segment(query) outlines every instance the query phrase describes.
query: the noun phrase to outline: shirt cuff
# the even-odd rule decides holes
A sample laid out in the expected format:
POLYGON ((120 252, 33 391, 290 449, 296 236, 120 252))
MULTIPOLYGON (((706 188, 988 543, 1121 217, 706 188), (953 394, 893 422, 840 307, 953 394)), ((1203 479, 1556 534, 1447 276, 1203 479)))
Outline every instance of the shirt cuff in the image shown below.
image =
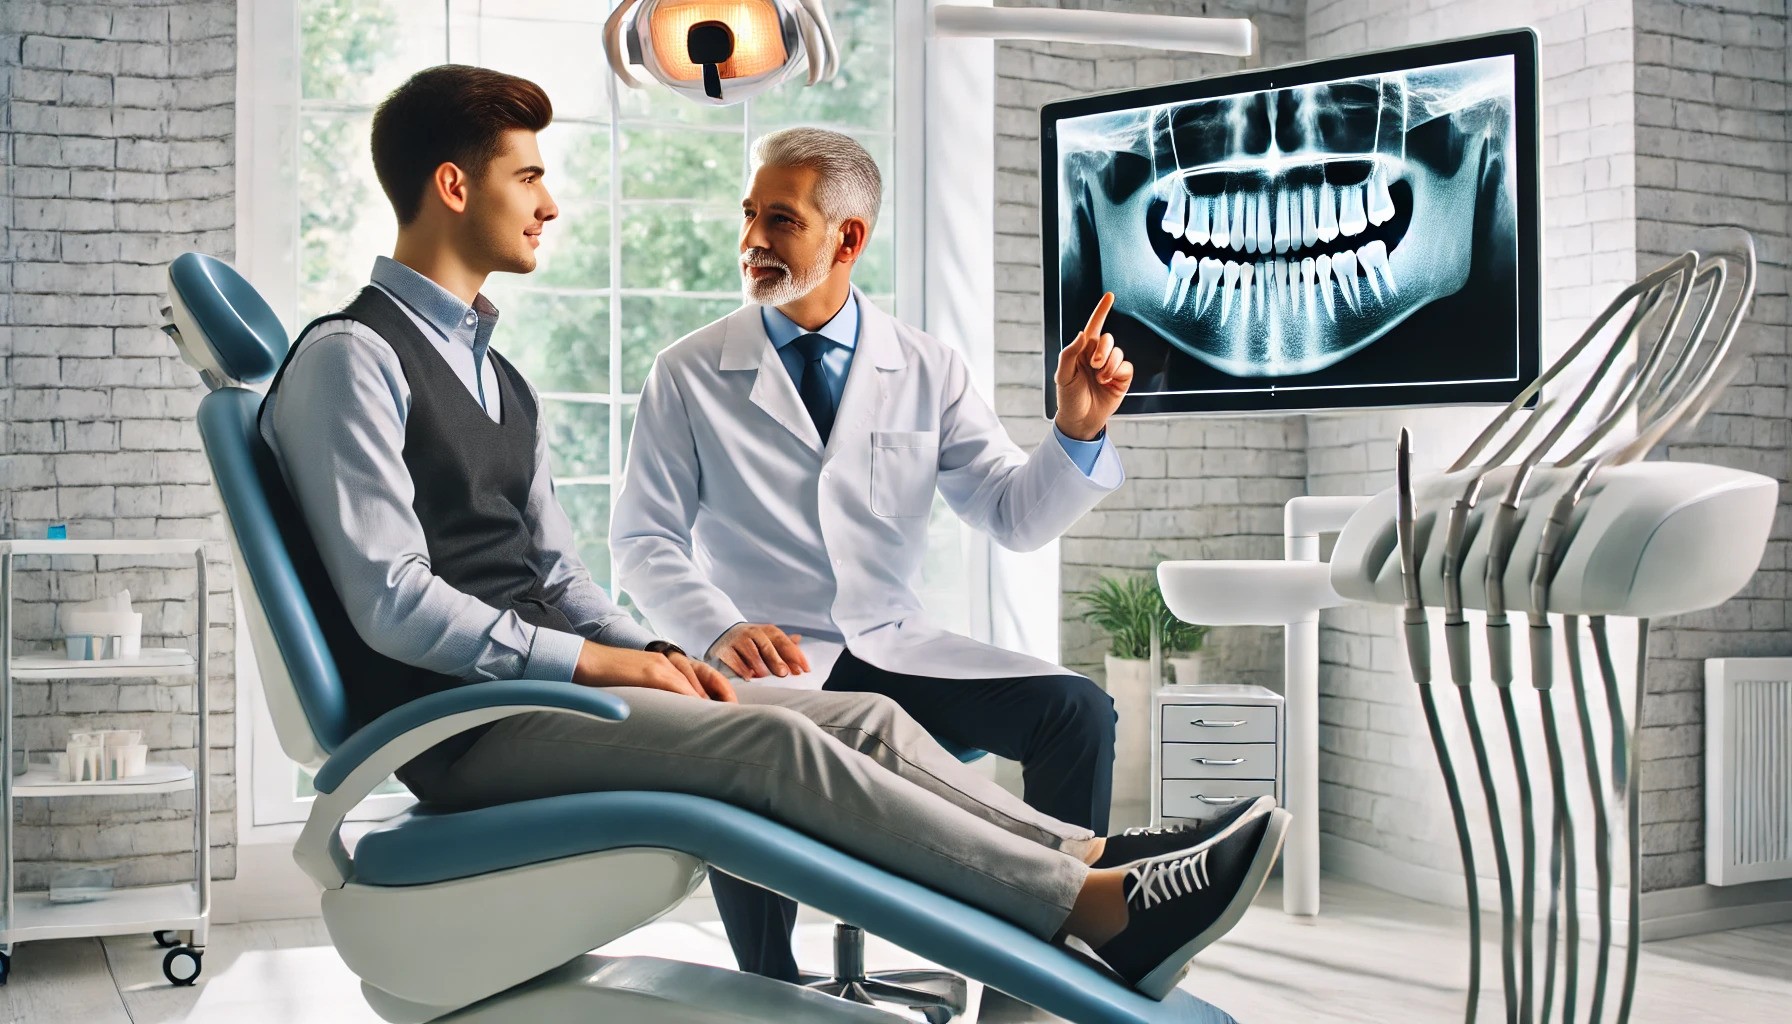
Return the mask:
POLYGON ((538 627, 524 669, 524 678, 555 681, 573 681, 582 647, 586 641, 580 635, 538 627))
POLYGON ((1057 441, 1079 470, 1087 477, 1092 476, 1097 460, 1106 441, 1105 427, 1096 439, 1088 441, 1071 439, 1054 424, 1052 429, 1057 441))

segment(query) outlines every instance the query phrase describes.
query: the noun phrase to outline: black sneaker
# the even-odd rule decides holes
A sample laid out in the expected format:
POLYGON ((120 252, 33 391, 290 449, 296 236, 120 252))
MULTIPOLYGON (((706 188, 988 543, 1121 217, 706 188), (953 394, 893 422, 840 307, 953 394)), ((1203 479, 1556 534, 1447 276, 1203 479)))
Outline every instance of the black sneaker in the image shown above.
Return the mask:
POLYGON ((1153 999, 1163 1000, 1184 976, 1193 957, 1236 925, 1264 884, 1282 845, 1292 815, 1277 807, 1198 847, 1140 861, 1129 868, 1124 888, 1130 920, 1124 930, 1093 951, 1130 985, 1153 999))
POLYGON ((1199 846, 1229 831, 1240 824, 1267 813, 1276 806, 1275 798, 1265 795, 1252 800, 1241 800, 1213 818, 1191 824, 1129 829, 1120 834, 1107 837, 1103 855, 1090 867, 1099 869, 1123 866, 1137 861, 1199 846))

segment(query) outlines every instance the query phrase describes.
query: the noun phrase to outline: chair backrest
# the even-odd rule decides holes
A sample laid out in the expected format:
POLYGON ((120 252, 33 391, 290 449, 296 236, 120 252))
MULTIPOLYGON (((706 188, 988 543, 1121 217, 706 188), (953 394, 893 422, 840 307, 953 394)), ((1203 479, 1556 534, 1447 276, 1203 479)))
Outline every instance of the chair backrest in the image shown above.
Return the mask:
POLYGON ((185 253, 169 267, 170 324, 166 330, 212 391, 199 403, 198 427, 224 513, 243 604, 269 710, 284 752, 300 764, 315 767, 353 731, 342 682, 321 621, 346 618, 272 454, 258 432, 257 420, 262 395, 242 385, 263 382, 276 373, 290 343, 283 326, 262 297, 231 266, 203 254, 185 253))

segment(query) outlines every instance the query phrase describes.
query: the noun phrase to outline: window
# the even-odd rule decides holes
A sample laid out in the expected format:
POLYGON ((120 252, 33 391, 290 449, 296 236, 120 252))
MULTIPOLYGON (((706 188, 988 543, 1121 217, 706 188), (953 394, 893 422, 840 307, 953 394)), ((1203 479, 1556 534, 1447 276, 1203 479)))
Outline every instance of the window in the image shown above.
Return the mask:
MULTIPOLYGON (((898 208, 897 165, 897 97, 920 94, 904 85, 920 62, 897 60, 898 21, 919 17, 898 0, 828 0, 841 56, 835 80, 806 88, 799 78, 738 106, 700 107, 652 83, 642 91, 619 86, 603 61, 602 26, 612 5, 588 0, 286 0, 260 6, 246 31, 257 60, 244 62, 255 120, 242 122, 240 157, 250 199, 238 215, 246 271, 292 328, 345 302, 365 283, 375 255, 391 253, 395 232, 391 211, 373 173, 368 144, 371 115, 379 100, 417 69, 447 61, 476 64, 528 77, 543 86, 555 104, 555 124, 539 137, 561 218, 545 231, 534 274, 493 277, 484 290, 503 313, 494 342, 539 390, 559 497, 574 526, 580 554, 600 583, 611 586, 607 533, 613 489, 621 479, 638 393, 659 349, 740 306, 737 241, 750 142, 768 131, 801 123, 848 131, 868 148, 885 174, 885 201, 870 245, 853 279, 877 306, 918 323, 917 281, 898 286, 898 251, 910 246, 908 266, 922 243, 919 210, 898 208)), ((950 628, 968 629, 972 616, 965 569, 969 542, 955 517, 937 499, 922 592, 935 619, 950 628)), ((256 785, 254 824, 303 819, 308 781, 283 761, 268 725, 257 716, 254 770, 280 780, 256 785)))

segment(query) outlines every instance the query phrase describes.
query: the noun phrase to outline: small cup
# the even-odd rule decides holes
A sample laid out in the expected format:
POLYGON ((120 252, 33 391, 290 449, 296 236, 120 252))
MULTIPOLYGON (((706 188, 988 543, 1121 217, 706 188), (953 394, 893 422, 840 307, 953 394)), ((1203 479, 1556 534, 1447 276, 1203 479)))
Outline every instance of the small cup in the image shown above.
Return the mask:
POLYGON ((67 772, 64 777, 67 782, 91 782, 103 780, 105 771, 104 756, 104 746, 96 743, 75 743, 71 742, 66 750, 67 772))
POLYGON ((108 778, 121 779, 143 775, 146 770, 148 748, 145 743, 107 748, 108 778))

